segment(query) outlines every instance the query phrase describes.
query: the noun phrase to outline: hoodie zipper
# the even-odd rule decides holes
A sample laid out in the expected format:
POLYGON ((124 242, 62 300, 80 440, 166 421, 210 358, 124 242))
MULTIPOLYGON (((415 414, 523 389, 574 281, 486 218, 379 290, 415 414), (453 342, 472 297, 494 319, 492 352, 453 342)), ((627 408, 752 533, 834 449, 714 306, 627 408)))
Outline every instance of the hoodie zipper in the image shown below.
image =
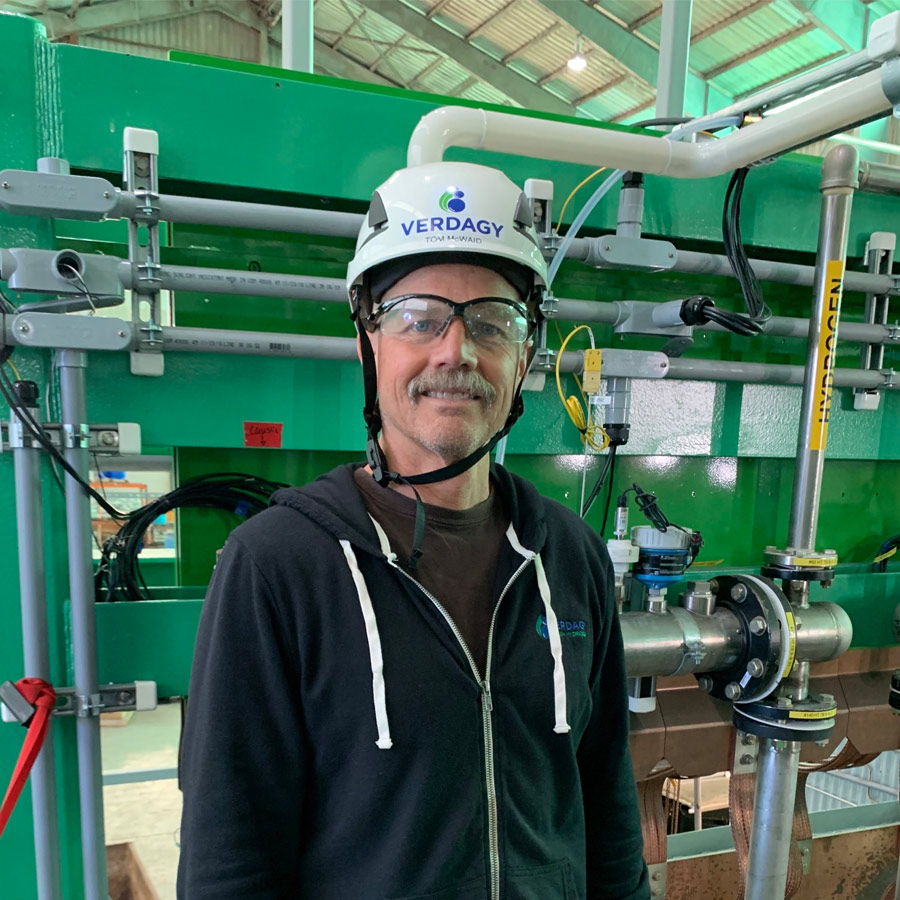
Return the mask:
POLYGON ((504 587, 495 606, 489 631, 485 675, 483 679, 468 647, 452 618, 438 600, 390 557, 386 557, 388 563, 419 588, 440 612, 456 637, 467 658, 474 676, 482 691, 481 702, 485 755, 484 759, 489 821, 490 900, 500 900, 500 871, 498 809, 495 780, 492 716, 493 706, 490 685, 490 678, 493 638, 499 607, 506 594, 523 571, 533 561, 533 555, 523 561, 504 587))

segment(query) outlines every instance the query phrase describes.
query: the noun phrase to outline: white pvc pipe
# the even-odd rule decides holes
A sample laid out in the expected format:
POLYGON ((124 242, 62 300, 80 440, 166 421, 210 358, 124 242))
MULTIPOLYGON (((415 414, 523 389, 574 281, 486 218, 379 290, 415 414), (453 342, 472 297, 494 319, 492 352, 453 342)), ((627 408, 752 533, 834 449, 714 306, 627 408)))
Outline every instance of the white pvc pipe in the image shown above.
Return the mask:
POLYGON ((795 105, 788 114, 769 117, 745 127, 721 139, 694 143, 683 143, 622 131, 470 108, 442 107, 425 115, 417 125, 409 142, 407 164, 413 166, 443 160, 443 154, 451 145, 594 166, 606 166, 682 178, 700 178, 720 175, 810 142, 818 138, 888 113, 893 106, 882 90, 880 69, 864 74, 795 105))

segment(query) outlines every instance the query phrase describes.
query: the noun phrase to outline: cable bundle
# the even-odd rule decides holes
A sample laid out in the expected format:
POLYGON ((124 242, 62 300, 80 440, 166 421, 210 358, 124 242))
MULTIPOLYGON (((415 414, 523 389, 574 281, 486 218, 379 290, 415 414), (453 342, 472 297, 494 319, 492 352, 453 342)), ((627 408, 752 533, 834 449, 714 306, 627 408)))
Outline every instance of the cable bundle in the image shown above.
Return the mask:
POLYGON ((748 316, 719 308, 709 296, 697 295, 686 299, 682 304, 680 316, 683 322, 688 325, 702 325, 708 322, 713 322, 736 334, 749 337, 760 333, 762 329, 760 323, 748 316))
POLYGON ((873 572, 882 573, 887 572, 887 563, 888 559, 897 554, 900 549, 900 533, 890 538, 883 543, 873 563, 873 572))
POLYGON ((134 601, 149 599, 149 590, 140 571, 138 557, 143 545, 144 534, 157 518, 174 509, 187 507, 221 509, 245 518, 267 508, 269 498, 274 491, 288 485, 241 473, 216 473, 195 478, 131 513, 118 532, 104 542, 100 561, 95 577, 95 596, 98 601, 134 601))
POLYGON ((745 167, 737 170, 733 173, 726 192, 723 210, 722 225, 723 241, 727 258, 740 285, 748 315, 755 322, 761 324, 771 318, 771 311, 765 302, 759 282, 750 264, 743 242, 740 223, 742 195, 749 168, 745 167))

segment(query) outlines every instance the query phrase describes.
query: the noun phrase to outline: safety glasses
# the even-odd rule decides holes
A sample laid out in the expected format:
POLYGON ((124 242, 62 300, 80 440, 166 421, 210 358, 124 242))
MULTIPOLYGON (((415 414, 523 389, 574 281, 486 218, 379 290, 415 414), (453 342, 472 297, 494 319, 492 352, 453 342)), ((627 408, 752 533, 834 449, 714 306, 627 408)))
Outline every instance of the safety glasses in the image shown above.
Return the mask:
POLYGON ((508 299, 496 297, 484 297, 458 303, 437 295, 425 294, 407 294, 389 300, 366 318, 368 322, 379 327, 382 333, 393 338, 418 343, 427 343, 441 337, 449 327, 454 317, 458 316, 462 318, 471 337, 482 346, 496 348, 522 344, 527 341, 534 326, 524 305, 508 299))

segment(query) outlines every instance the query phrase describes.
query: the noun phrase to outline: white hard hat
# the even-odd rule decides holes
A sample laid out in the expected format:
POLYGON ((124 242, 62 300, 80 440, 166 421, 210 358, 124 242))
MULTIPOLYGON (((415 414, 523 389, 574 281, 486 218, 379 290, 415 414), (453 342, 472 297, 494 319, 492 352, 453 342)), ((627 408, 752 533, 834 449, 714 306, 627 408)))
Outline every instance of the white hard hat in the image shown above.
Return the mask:
POLYGON ((437 162, 399 170, 374 192, 368 213, 358 236, 355 254, 348 267, 347 280, 348 294, 357 285, 362 285, 367 274, 386 269, 397 272, 394 282, 408 272, 425 265, 462 261, 497 269, 503 276, 513 272, 512 284, 517 287, 526 283, 528 296, 534 288, 544 289, 547 283, 547 269, 533 224, 531 209, 526 196, 503 172, 486 166, 457 162, 437 162))

